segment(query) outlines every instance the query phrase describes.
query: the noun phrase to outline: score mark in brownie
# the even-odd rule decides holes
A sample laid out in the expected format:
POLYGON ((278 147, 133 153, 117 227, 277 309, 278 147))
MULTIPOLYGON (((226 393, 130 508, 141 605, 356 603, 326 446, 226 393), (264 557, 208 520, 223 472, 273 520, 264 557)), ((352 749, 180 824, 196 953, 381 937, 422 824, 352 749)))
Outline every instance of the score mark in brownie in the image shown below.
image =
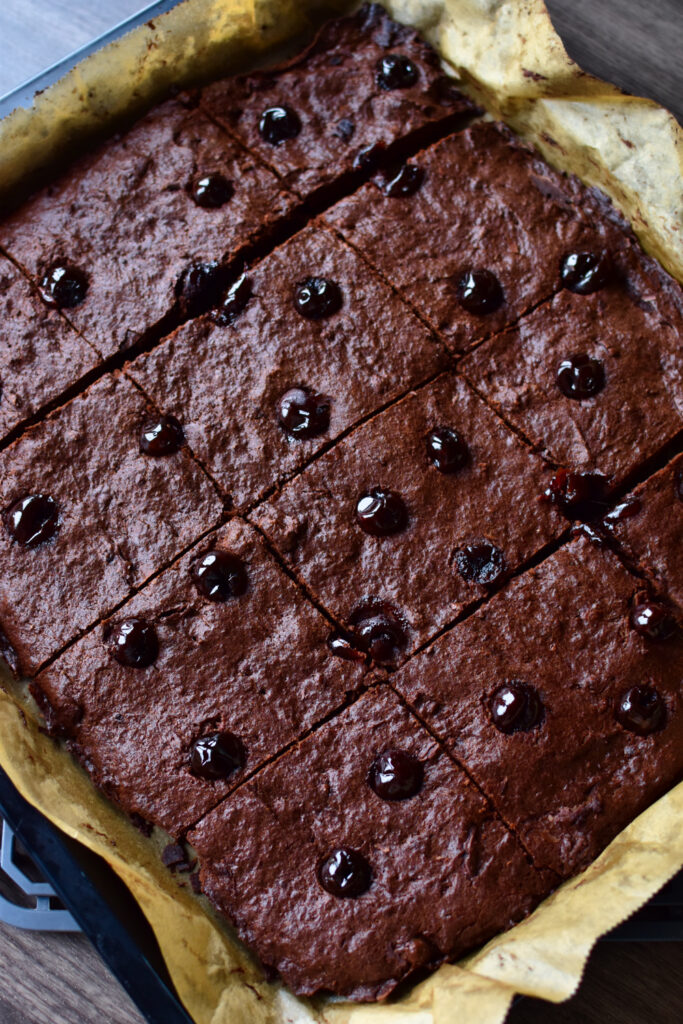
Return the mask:
POLYGON ((527 914, 554 883, 548 874, 533 870, 520 846, 473 785, 386 686, 374 690, 264 770, 206 817, 189 836, 200 855, 202 889, 234 922, 242 939, 296 992, 309 995, 321 990, 363 1000, 385 998, 403 978, 422 968, 433 967, 482 942, 527 914), (422 778, 403 799, 386 799, 372 770, 384 754, 384 769, 394 776, 396 760, 421 768, 422 778), (386 752, 394 753, 394 762, 386 766, 386 752))
POLYGON ((205 539, 66 652, 38 676, 32 687, 53 730, 67 737, 73 749, 99 786, 129 813, 134 813, 178 836, 261 764, 341 705, 365 681, 364 665, 333 658, 326 644, 330 626, 267 554, 256 530, 235 520, 205 539))
POLYGON ((674 631, 665 640, 651 641, 632 628, 630 613, 644 585, 626 571, 612 554, 580 537, 512 583, 485 606, 417 656, 392 678, 397 689, 438 735, 516 833, 537 864, 567 876, 585 868, 617 833, 679 778, 683 769, 683 637, 674 631))

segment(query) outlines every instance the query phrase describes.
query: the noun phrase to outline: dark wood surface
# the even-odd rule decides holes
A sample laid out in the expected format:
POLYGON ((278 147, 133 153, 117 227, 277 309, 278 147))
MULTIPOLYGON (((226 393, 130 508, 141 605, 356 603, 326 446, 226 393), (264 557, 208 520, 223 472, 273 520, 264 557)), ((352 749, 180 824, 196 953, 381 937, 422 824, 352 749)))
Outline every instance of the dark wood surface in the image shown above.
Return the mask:
MULTIPOLYGON (((683 0, 547 0, 553 19, 572 57, 589 71, 635 93, 650 96, 669 108, 683 123, 683 0)), ((47 935, 20 932, 0 925, 0 1024, 141 1024, 141 1018, 118 983, 109 975, 86 940, 79 936, 47 935)), ((601 944, 593 953, 579 995, 559 1008, 525 999, 510 1013, 509 1024, 679 1024, 683 1019, 683 944, 601 944)), ((0 7, 0 95, 13 88, 141 7, 140 0, 23 0, 2 0, 0 7)))

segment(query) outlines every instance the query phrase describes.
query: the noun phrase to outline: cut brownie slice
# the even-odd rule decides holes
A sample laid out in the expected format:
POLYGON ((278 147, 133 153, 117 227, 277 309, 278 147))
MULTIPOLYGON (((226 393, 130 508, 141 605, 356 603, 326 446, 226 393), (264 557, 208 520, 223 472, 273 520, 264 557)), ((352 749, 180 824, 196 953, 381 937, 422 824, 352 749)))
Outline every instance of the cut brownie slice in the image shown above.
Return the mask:
POLYGON ((564 526, 538 498, 544 487, 545 467, 540 458, 527 450, 461 379, 445 374, 355 430, 251 514, 321 601, 361 639, 365 637, 379 661, 392 662, 427 640, 560 532, 564 526), (396 631, 395 644, 385 643, 381 622, 396 631))
POLYGON ((364 666, 332 658, 325 642, 331 627, 266 553, 256 530, 234 520, 217 533, 213 533, 131 599, 114 617, 89 633, 38 676, 33 688, 52 730, 65 735, 97 784, 122 807, 178 836, 201 817, 249 773, 339 706, 364 682, 364 666))
POLYGON ((67 317, 105 357, 129 346, 165 316, 179 298, 185 309, 209 304, 216 273, 215 261, 229 260, 261 238, 274 221, 291 209, 295 200, 282 189, 274 175, 254 159, 206 116, 173 100, 154 110, 118 141, 109 141, 94 154, 83 159, 55 184, 42 191, 0 226, 0 243, 36 278, 48 300, 63 308, 67 317))
POLYGON ((567 876, 587 866, 620 830, 679 778, 683 770, 683 638, 675 630, 659 640, 640 634, 631 615, 643 585, 620 565, 615 556, 580 537, 523 576, 405 666, 393 679, 400 692, 445 741, 450 750, 484 791, 533 856, 535 863, 567 876))
POLYGON ((356 15, 327 23, 309 48, 285 66, 215 83, 203 91, 201 105, 279 174, 286 184, 305 197, 379 157, 388 146, 408 137, 419 138, 435 126, 442 132, 452 130, 476 109, 441 70, 438 56, 412 29, 394 23, 378 3, 363 7, 356 15))
POLYGON ((634 257, 626 250, 611 260, 611 274, 593 294, 580 294, 566 290, 519 322, 517 326, 487 341, 461 363, 460 368, 493 405, 555 463, 575 470, 598 472, 617 485, 683 429, 683 301, 678 286, 645 257, 634 257))
POLYGON ((683 610, 683 455, 679 455, 664 468, 644 482, 606 518, 606 525, 625 550, 634 565, 655 583, 656 587, 669 595, 683 610))
POLYGON ((2 320, 0 339, 0 440, 77 381, 100 362, 99 354, 65 322, 57 311, 49 309, 41 300, 38 293, 12 263, 0 257, 0 316, 2 320))
POLYGON ((454 352, 463 352, 476 342, 500 329, 561 288, 561 269, 565 257, 589 252, 601 256, 606 239, 617 237, 625 244, 626 228, 618 227, 616 212, 574 178, 568 178, 551 169, 535 152, 524 146, 502 126, 482 122, 423 151, 410 164, 414 189, 393 189, 389 181, 377 178, 324 214, 328 222, 345 234, 383 275, 438 329, 454 352))
POLYGON ((126 378, 115 375, 105 378, 30 430, 0 455, 0 625, 6 637, 5 652, 13 668, 29 674, 71 639, 126 597, 137 586, 215 524, 223 509, 211 483, 183 449, 161 455, 140 453, 140 430, 146 422, 157 420, 138 391, 126 378))
POLYGON ((467 778, 386 687, 369 692, 353 706, 268 767, 207 816, 189 836, 200 856, 202 888, 216 906, 233 920, 242 939, 297 993, 310 995, 321 990, 360 1000, 382 999, 412 972, 459 956, 525 916, 553 884, 548 875, 535 872, 518 843, 467 778))
POLYGON ((238 507, 253 501, 359 420, 440 370, 446 363, 446 352, 423 325, 350 248, 325 229, 308 228, 264 259, 229 295, 216 315, 188 323, 175 332, 163 345, 133 362, 128 371, 155 402, 182 421, 191 447, 238 507))

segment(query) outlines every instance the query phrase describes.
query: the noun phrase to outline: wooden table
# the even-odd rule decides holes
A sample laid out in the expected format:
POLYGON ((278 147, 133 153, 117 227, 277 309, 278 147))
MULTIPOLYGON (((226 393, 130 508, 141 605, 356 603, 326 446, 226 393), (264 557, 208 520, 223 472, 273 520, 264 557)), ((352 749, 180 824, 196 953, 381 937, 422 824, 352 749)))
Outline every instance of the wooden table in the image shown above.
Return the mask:
MULTIPOLYGON (((555 23, 571 54, 583 68, 636 93, 648 95, 670 108, 683 123, 683 0, 547 0, 555 23)), ((0 925, 0 1024, 142 1024, 140 1016, 82 936, 24 934, 0 925)), ((602 944, 593 953, 580 993, 568 1003, 556 1008, 536 1001, 523 1001, 512 1011, 508 1024, 679 1024, 683 1019, 683 944, 602 944)), ((4 93, 140 8, 143 0, 110 0, 106 5, 90 0, 2 0, 0 7, 0 94, 4 93)))

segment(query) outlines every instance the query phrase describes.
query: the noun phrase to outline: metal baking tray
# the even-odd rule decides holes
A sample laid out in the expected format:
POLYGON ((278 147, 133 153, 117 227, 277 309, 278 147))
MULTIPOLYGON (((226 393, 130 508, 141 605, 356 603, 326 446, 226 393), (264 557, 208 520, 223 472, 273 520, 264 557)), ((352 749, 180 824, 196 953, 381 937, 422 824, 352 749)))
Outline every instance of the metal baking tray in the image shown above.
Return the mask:
MULTIPOLYGON (((20 797, 4 772, 0 771, 0 816, 4 821, 4 855, 0 847, 0 919, 22 927, 47 930, 80 930, 89 938, 114 975, 120 981, 149 1024, 193 1024, 177 998, 152 931, 128 890, 103 860, 63 834, 20 797), (3 889, 13 893, 14 901, 2 897, 3 889), (26 857, 38 871, 27 871, 26 857), (2 885, 3 863, 9 884, 2 885), (17 842, 21 853, 16 858, 17 842)), ((58 81, 79 62, 98 49, 173 8, 179 0, 158 0, 0 98, 0 119, 18 107, 30 107, 35 94, 58 81)), ((683 941, 683 871, 640 911, 600 941, 683 941)))

